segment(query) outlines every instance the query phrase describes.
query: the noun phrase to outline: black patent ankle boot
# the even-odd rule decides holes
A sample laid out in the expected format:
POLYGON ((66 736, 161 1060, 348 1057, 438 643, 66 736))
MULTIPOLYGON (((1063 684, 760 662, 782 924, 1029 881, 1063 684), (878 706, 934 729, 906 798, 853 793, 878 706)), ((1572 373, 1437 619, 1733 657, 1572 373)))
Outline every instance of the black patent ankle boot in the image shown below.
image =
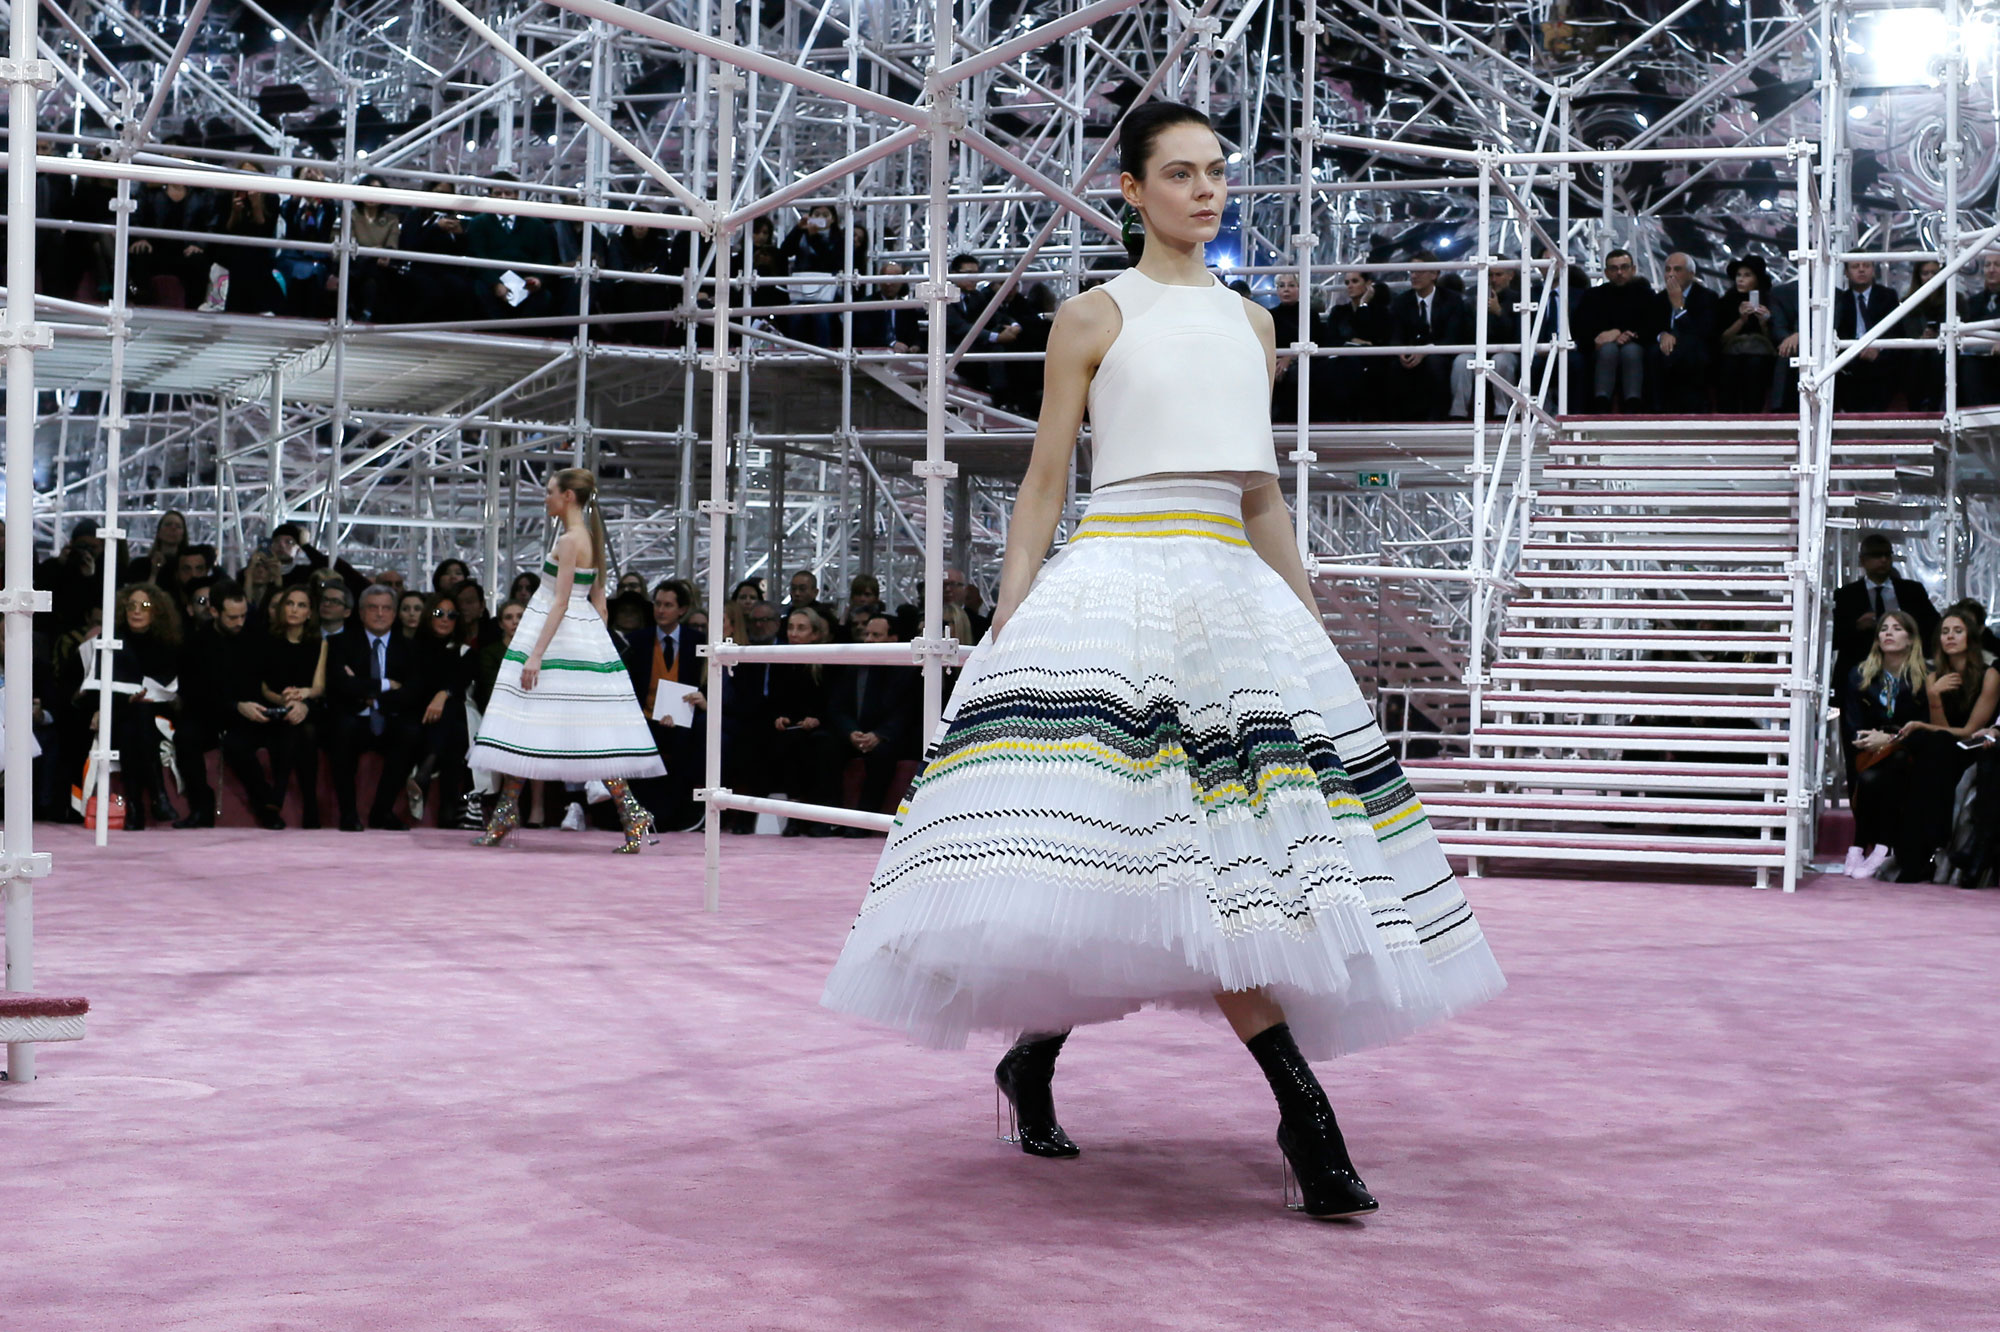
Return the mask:
POLYGON ((1245 1043, 1265 1073, 1282 1111, 1276 1140, 1295 1176, 1307 1215, 1327 1219, 1367 1215, 1380 1209, 1377 1200, 1370 1194, 1354 1169, 1333 1111, 1315 1075, 1299 1051, 1286 1024, 1280 1023, 1245 1043))
POLYGON ((1017 1143, 1024 1153, 1052 1159, 1075 1158, 1081 1149, 1068 1137, 1055 1118, 1051 1088, 1055 1062, 1069 1032, 1048 1035, 1025 1034, 1007 1053, 995 1068, 995 1083, 1004 1101, 1000 1138, 1017 1143))

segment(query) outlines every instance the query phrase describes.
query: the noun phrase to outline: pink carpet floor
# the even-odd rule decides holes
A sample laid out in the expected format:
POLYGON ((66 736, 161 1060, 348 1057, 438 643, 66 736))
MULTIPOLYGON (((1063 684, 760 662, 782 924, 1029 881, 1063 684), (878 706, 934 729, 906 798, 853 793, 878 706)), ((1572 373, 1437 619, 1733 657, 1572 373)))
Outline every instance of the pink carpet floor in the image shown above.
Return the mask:
POLYGON ((1064 1122, 1086 1149, 1076 1163, 1033 1161, 992 1142, 991 1046, 937 1054, 821 1011, 816 1001, 880 842, 729 838, 722 915, 700 912, 699 841, 683 836, 634 861, 608 855, 609 834, 529 832, 519 853, 473 852, 457 834, 122 833, 101 853, 76 829, 49 829, 58 872, 38 892, 40 990, 92 999, 89 1039, 43 1049, 38 1083, 0 1087, 0 1311, 20 1330, 525 1329, 1555 1329, 1945 1332, 2000 1328, 2000 1037, 2000 894, 1821 880, 1791 897, 1739 887, 1487 878, 1467 885, 1513 987, 1461 1022, 1322 1070, 1383 1213, 1366 1223, 1317 1224, 1281 1211, 1273 1107, 1253 1063, 1217 1025, 1152 1013, 1074 1039, 1055 1084, 1064 1122))

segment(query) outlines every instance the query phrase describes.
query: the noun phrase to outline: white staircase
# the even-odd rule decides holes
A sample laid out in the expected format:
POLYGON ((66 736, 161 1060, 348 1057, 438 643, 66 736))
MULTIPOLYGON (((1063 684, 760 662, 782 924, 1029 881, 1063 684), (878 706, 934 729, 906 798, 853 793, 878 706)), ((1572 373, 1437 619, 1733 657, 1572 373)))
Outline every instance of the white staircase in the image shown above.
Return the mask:
MULTIPOLYGON (((1406 764, 1448 851, 1470 857, 1476 874, 1483 858, 1738 868, 1791 888, 1810 851, 1808 818, 1819 783, 1821 709, 1809 703, 1794 710, 1793 683, 1823 678, 1823 663, 1793 664, 1798 644, 1814 642, 1818 606, 1794 604, 1806 580, 1798 518, 1802 499, 1815 495, 1811 471, 1802 472, 1795 421, 1643 420, 1572 419, 1546 451, 1513 578, 1518 589, 1500 610, 1491 664, 1474 697, 1469 756, 1406 764), (1792 728, 1802 720, 1810 730, 1794 748, 1792 728)), ((1852 524, 1883 504, 1930 503, 1938 439, 1935 421, 1837 421, 1824 485, 1830 524, 1852 524)))
POLYGON ((1407 764, 1448 851, 1480 858, 1731 867, 1752 871, 1761 887, 1786 868, 1786 837, 1799 825, 1788 799, 1795 566, 1799 558, 1797 432, 1687 439, 1595 438, 1592 422, 1578 422, 1548 447, 1514 578, 1518 589, 1502 608, 1493 659, 1478 695, 1468 758, 1407 764))

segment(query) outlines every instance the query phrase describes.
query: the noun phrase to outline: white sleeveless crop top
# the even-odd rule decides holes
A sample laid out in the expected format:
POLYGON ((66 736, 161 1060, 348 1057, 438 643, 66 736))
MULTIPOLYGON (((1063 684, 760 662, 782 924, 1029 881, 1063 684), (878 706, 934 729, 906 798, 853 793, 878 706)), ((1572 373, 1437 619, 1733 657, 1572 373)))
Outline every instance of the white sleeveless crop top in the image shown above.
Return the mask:
POLYGON ((1103 285, 1121 310, 1122 328, 1092 378, 1087 397, 1093 440, 1092 488, 1157 473, 1240 472, 1278 474, 1270 417, 1270 382, 1264 348, 1250 322, 1243 297, 1218 281, 1203 288, 1162 284, 1131 268, 1103 285))

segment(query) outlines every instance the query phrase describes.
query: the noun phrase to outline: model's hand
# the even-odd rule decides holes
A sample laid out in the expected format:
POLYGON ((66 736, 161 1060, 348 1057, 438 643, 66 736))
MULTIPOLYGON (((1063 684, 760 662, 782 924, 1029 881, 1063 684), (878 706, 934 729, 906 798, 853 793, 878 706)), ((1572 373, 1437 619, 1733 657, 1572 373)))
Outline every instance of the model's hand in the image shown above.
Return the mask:
POLYGON ((523 690, 531 691, 536 687, 541 667, 541 657, 537 655, 529 659, 524 665, 521 678, 523 690))

